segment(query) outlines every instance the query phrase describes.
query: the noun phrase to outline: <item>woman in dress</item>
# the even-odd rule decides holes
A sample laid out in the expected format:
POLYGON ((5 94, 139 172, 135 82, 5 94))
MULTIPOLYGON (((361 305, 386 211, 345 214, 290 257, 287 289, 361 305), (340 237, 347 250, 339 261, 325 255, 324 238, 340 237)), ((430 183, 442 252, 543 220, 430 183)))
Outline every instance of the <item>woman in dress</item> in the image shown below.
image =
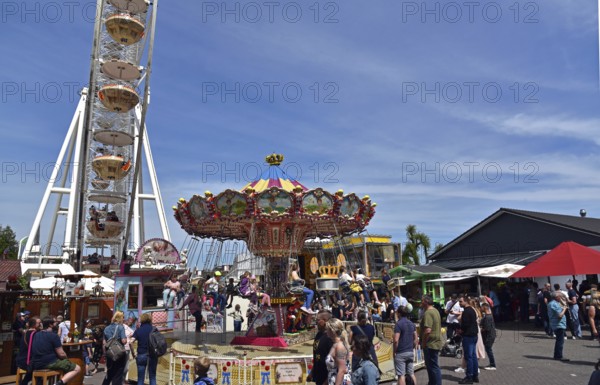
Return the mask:
POLYGON ((357 335, 353 338, 352 345, 352 351, 353 361, 355 357, 359 360, 356 368, 353 366, 351 377, 352 381, 352 385, 378 385, 379 376, 379 370, 376 364, 371 360, 371 343, 365 335, 357 335))
POLYGON ((343 377, 349 372, 348 364, 350 352, 346 333, 343 322, 332 317, 326 324, 326 333, 333 342, 332 348, 327 356, 325 361, 328 372, 328 385, 345 385, 348 379, 343 377))

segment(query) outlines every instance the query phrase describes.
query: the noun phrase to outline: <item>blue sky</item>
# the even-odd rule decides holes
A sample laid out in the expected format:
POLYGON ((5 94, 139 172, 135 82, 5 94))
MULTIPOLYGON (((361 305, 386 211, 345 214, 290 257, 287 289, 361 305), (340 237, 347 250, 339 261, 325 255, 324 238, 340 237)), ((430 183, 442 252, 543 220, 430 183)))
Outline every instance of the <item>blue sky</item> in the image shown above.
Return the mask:
MULTIPOLYGON (((582 207, 593 217, 600 216, 598 197, 600 118, 598 106, 598 34, 597 3, 589 1, 556 0, 504 2, 474 1, 472 10, 462 2, 359 1, 329 2, 217 2, 188 0, 181 2, 160 1, 156 34, 151 100, 147 120, 159 181, 174 244, 180 247, 186 235, 172 218, 170 207, 181 197, 189 198, 195 193, 242 187, 270 152, 284 153, 290 172, 308 186, 370 195, 379 206, 368 232, 388 234, 403 242, 406 224, 414 224, 435 242, 446 243, 500 207, 577 215, 582 207)), ((0 125, 3 140, 0 224, 13 226, 19 238, 27 235, 45 188, 44 165, 54 163, 78 100, 71 91, 87 84, 93 27, 93 2, 28 2, 3 2, 0 12, 1 82, 0 125)), ((157 228, 151 226, 147 236, 155 236, 157 228)))

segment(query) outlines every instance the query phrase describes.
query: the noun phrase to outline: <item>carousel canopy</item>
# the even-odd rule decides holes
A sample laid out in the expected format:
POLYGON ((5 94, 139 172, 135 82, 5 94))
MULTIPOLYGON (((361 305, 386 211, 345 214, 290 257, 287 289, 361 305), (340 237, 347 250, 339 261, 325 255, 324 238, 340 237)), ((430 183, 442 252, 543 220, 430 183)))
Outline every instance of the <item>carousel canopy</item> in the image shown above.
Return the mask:
POLYGON ((266 157, 270 170, 258 181, 253 182, 239 191, 228 189, 214 196, 209 190, 203 196, 195 195, 188 201, 183 198, 173 207, 175 218, 187 233, 194 236, 210 238, 245 240, 250 251, 254 255, 281 257, 299 253, 308 238, 320 237, 343 236, 362 231, 369 223, 375 212, 375 205, 368 195, 360 198, 354 193, 345 195, 342 190, 332 193, 321 188, 307 189, 298 182, 289 178, 279 167, 283 159, 283 155, 273 154, 266 157))
POLYGON ((273 154, 266 157, 266 160, 269 166, 262 174, 260 178, 247 184, 241 191, 245 191, 249 188, 253 189, 256 192, 261 192, 273 187, 279 188, 288 192, 291 192, 298 187, 304 191, 308 189, 295 179, 288 176, 280 166, 283 160, 283 155, 277 154, 273 154))

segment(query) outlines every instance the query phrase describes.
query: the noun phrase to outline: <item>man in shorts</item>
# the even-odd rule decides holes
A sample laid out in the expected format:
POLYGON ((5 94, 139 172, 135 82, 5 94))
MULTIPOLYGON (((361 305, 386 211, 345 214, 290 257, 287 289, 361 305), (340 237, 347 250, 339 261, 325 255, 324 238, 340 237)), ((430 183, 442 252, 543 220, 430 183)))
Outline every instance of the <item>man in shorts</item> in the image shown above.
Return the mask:
POLYGON ((416 381, 413 365, 414 359, 414 349, 418 343, 418 337, 414 323, 408 319, 409 312, 406 306, 400 306, 397 312, 399 319, 396 324, 394 330, 393 345, 395 373, 398 378, 397 385, 407 385, 406 376, 411 377, 413 385, 416 381))
POLYGON ((64 385, 79 375, 81 369, 79 366, 68 360, 67 356, 62 347, 61 340, 57 333, 52 330, 56 322, 53 317, 45 317, 42 322, 43 331, 35 333, 31 348, 31 358, 34 370, 47 369, 62 371, 64 374, 60 380, 54 385, 64 385))

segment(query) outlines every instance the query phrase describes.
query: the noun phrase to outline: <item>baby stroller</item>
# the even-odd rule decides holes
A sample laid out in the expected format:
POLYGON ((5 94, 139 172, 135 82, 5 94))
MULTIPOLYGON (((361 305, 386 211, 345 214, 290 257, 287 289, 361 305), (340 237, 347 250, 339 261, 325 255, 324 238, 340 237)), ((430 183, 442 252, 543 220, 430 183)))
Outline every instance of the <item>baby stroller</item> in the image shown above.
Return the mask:
POLYGON ((440 355, 446 357, 454 357, 458 359, 461 359, 463 355, 462 340, 462 336, 455 334, 452 338, 448 340, 440 351, 440 355))

